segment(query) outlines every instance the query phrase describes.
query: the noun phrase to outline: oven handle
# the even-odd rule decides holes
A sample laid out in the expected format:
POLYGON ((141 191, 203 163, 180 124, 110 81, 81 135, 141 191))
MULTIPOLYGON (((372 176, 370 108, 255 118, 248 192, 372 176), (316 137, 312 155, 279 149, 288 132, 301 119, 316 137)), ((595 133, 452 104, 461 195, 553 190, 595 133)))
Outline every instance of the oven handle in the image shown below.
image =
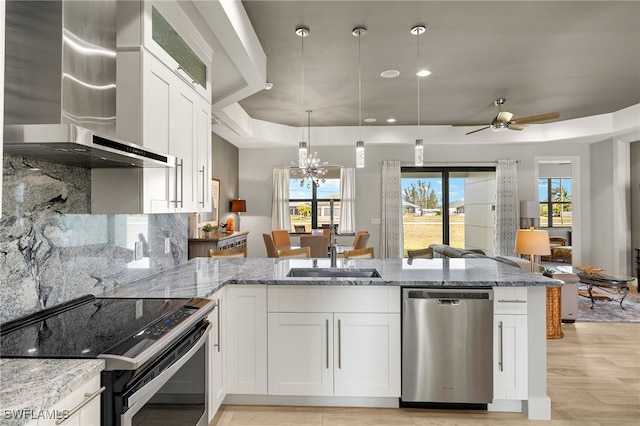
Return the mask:
POLYGON ((182 366, 203 346, 209 335, 211 324, 208 323, 204 332, 196 344, 184 355, 181 358, 155 378, 128 398, 129 408, 124 414, 125 416, 129 413, 131 413, 131 417, 137 413, 137 409, 136 405, 139 403, 146 404, 156 393, 182 366))

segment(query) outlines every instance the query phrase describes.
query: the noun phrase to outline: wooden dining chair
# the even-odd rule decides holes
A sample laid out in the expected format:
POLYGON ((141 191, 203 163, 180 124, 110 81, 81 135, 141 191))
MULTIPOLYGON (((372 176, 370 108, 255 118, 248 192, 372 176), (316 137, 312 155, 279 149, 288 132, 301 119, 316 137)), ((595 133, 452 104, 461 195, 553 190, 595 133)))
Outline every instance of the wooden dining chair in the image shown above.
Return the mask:
POLYGON ((345 258, 349 259, 358 258, 374 258, 374 248, 372 247, 366 247, 366 248, 350 250, 344 252, 345 258))
POLYGON ((328 256, 328 252, 329 238, 323 235, 314 235, 310 236, 300 236, 300 247, 310 247, 310 257, 315 258, 325 258, 328 256))
POLYGON ((355 249, 361 249, 366 247, 369 239, 370 235, 368 231, 357 231, 352 244, 354 250, 355 249))
POLYGON ((290 236, 288 230, 273 230, 271 234, 273 239, 274 244, 276 249, 287 248, 291 246, 290 236))
POLYGON ((310 247, 299 247, 301 248, 287 249, 277 250, 277 258, 310 258, 310 247))
POLYGON ((431 248, 423 248, 425 249, 407 250, 408 256, 410 258, 433 258, 433 249, 431 248))
POLYGON ((208 253, 209 257, 216 258, 246 258, 246 247, 237 247, 239 248, 223 249, 210 249, 208 253))
POLYGON ((276 248, 271 234, 263 233, 263 237, 267 253, 267 257, 271 258, 275 258, 278 257, 277 249, 276 248))

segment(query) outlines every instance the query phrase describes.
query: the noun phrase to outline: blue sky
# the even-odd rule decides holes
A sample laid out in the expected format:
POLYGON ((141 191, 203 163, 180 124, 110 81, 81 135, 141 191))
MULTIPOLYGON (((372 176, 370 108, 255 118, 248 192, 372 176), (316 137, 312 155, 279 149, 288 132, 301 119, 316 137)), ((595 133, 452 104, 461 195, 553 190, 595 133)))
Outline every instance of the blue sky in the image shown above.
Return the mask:
MULTIPOLYGON (((306 180, 302 189, 300 186, 300 180, 290 180, 290 198, 295 199, 310 199, 312 195, 311 189, 307 189, 306 187, 310 180, 306 180)), ((340 194, 339 179, 328 179, 326 182, 321 184, 317 190, 318 198, 329 198, 331 195, 340 194)))
MULTIPOLYGON (((548 191, 546 178, 540 178, 538 187, 539 195, 539 201, 547 201, 547 191, 548 191)), ((568 196, 571 198, 572 192, 571 179, 567 178, 562 180, 562 184, 563 188, 567 191, 568 196)), ((560 179, 552 179, 552 185, 559 186, 560 183, 560 179)))
MULTIPOLYGON (((427 186, 430 181, 431 183, 431 188, 435 190, 436 196, 440 205, 442 198, 442 178, 402 178, 402 188, 403 190, 410 187, 412 183, 417 187, 417 181, 423 181, 427 186)), ((464 178, 451 178, 449 184, 450 198, 450 202, 452 202, 464 199, 464 178)))

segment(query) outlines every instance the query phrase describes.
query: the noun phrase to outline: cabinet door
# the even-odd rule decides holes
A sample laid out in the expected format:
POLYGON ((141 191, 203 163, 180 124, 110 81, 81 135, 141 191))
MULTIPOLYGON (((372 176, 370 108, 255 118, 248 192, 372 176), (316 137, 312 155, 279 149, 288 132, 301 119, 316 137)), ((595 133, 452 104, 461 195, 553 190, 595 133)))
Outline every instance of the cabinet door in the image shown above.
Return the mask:
POLYGON ((196 145, 194 179, 195 197, 197 211, 211 211, 211 205, 212 201, 211 192, 211 107, 210 103, 200 98, 198 104, 198 109, 196 113, 196 145))
POLYGON ((225 327, 223 311, 225 305, 223 302, 224 290, 223 288, 210 297, 217 302, 216 309, 210 314, 209 319, 212 326, 209 343, 208 370, 209 385, 208 404, 208 423, 212 420, 223 401, 226 394, 225 389, 224 370, 224 362, 225 358, 223 348, 227 350, 223 340, 226 335, 224 325, 225 327))
POLYGON ((197 94, 185 83, 176 77, 174 80, 170 115, 173 122, 171 129, 170 152, 177 157, 178 166, 175 171, 175 187, 171 195, 177 204, 177 211, 186 212, 196 211, 196 204, 194 183, 195 179, 194 172, 195 167, 194 160, 195 154, 197 111, 197 94))
POLYGON ((380 397, 400 397, 400 314, 334 314, 334 364, 335 396, 380 397))
MULTIPOLYGON (((69 417, 61 424, 75 426, 100 426, 100 376, 99 374, 61 400, 47 411, 58 416, 68 415, 69 417)), ((37 424, 44 426, 54 426, 59 419, 53 419, 38 419, 37 424)))
POLYGON ((523 400, 528 398, 528 350, 527 315, 494 315, 494 399, 523 400))
MULTIPOLYGON (((165 66, 149 53, 143 51, 142 56, 143 77, 142 110, 142 144, 146 147, 175 155, 171 149, 172 104, 173 92, 172 85, 175 77, 165 66)), ((145 213, 160 213, 173 212, 176 204, 171 202, 175 197, 174 169, 156 168, 144 168, 143 173, 143 207, 145 213)))
POLYGON ((266 286, 243 286, 227 285, 225 296, 225 316, 227 337, 224 339, 227 370, 226 384, 227 394, 267 394, 267 325, 266 302, 266 286))
POLYGON ((333 359, 333 315, 326 313, 268 313, 268 319, 269 339, 268 344, 268 371, 269 395, 333 395, 333 372, 334 368, 333 359))

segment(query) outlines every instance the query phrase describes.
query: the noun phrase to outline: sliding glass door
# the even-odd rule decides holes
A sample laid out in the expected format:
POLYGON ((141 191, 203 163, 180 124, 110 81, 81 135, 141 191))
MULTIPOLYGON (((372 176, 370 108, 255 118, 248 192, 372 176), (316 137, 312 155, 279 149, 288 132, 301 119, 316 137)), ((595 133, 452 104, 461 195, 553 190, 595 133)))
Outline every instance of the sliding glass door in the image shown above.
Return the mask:
POLYGON ((493 253, 493 238, 495 194, 495 167, 485 167, 464 168, 456 167, 437 168, 431 167, 419 168, 406 166, 402 170, 404 250, 424 248, 432 244, 445 244, 462 248, 479 248, 488 253, 493 253))

